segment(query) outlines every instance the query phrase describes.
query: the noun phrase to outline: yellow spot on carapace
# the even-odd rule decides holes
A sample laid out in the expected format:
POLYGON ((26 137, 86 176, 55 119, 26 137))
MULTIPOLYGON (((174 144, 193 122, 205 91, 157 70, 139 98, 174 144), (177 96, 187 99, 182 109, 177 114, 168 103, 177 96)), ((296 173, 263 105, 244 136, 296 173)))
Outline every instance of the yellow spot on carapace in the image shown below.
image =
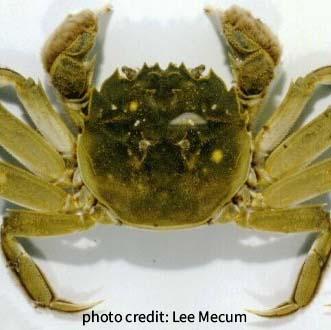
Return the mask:
POLYGON ((211 157, 211 161, 217 164, 218 164, 222 161, 223 157, 223 153, 221 149, 216 149, 212 152, 211 157))
POLYGON ((136 101, 131 101, 129 105, 129 111, 131 112, 135 112, 137 111, 139 107, 139 103, 136 101))

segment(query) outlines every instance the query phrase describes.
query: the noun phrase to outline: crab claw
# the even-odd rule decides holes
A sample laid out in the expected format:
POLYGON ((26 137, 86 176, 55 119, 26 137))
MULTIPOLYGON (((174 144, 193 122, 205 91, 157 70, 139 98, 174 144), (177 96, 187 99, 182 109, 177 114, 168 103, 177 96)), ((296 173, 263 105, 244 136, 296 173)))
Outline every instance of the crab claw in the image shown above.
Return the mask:
POLYGON ((99 304, 103 302, 103 300, 98 301, 96 302, 85 304, 77 304, 64 300, 59 299, 50 303, 49 308, 55 310, 63 312, 71 312, 71 313, 84 311, 90 309, 99 304))
POLYGON ((265 317, 278 317, 288 315, 295 312, 296 311, 301 307, 295 303, 288 301, 274 308, 267 310, 262 311, 251 309, 246 309, 247 312, 252 313, 258 316, 265 317))
POLYGON ((250 114, 250 120, 252 121, 260 110, 262 102, 267 92, 269 86, 274 76, 275 69, 279 62, 281 54, 281 48, 277 38, 269 28, 260 20, 256 18, 248 11, 237 6, 233 6, 228 9, 223 11, 216 7, 206 6, 205 10, 218 31, 222 34, 229 48, 229 58, 238 91, 239 97, 244 109, 250 114))

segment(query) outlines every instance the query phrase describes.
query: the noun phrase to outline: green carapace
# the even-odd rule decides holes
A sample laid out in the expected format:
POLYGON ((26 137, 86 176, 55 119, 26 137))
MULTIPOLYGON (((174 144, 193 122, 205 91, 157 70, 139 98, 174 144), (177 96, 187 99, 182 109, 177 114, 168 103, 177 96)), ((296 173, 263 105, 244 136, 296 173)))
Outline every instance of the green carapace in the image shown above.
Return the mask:
POLYGON ((228 91, 222 80, 212 72, 207 77, 199 77, 182 66, 178 67, 171 65, 164 71, 157 66, 149 67, 145 65, 136 75, 122 78, 117 71, 104 83, 100 92, 93 91, 89 108, 89 112, 83 133, 79 141, 79 156, 84 180, 95 196, 117 214, 120 220, 128 224, 146 227, 165 227, 190 226, 207 222, 225 203, 229 202, 247 178, 248 165, 250 161, 250 139, 247 131, 245 117, 241 112, 239 102, 234 89, 228 91))

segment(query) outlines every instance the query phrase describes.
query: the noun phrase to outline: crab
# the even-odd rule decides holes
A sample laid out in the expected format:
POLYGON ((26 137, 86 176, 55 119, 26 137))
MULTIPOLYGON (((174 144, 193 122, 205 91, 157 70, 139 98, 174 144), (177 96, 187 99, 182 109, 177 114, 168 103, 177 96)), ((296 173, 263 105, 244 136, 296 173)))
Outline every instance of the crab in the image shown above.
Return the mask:
POLYGON ((125 67, 115 71, 98 89, 92 84, 96 58, 90 56, 97 36, 99 16, 111 11, 108 7, 100 11, 85 10, 67 17, 46 42, 42 54, 42 61, 64 109, 69 115, 75 127, 71 129, 51 104, 41 84, 8 68, 0 68, 0 84, 13 86, 36 129, 18 119, 0 104, 0 145, 21 163, 22 167, 0 161, 0 197, 23 208, 7 210, 1 229, 1 245, 8 262, 32 300, 39 306, 64 312, 76 312, 91 308, 95 304, 78 304, 58 297, 44 274, 18 241, 20 237, 40 237, 63 235, 87 230, 98 224, 123 225, 149 230, 182 229, 233 222, 245 228, 283 233, 314 232, 319 233, 300 271, 293 293, 287 301, 274 308, 263 311, 251 310, 255 314, 267 317, 287 315, 307 305, 313 298, 331 250, 331 228, 329 212, 321 205, 307 205, 302 203, 331 190, 331 159, 315 161, 330 145, 331 107, 307 124, 291 132, 306 104, 317 87, 322 84, 331 84, 331 66, 322 67, 293 82, 281 104, 260 130, 254 132, 253 128, 260 112, 281 57, 281 50, 278 40, 265 24, 243 8, 235 6, 225 11, 208 7, 205 11, 219 21, 219 29, 228 45, 230 62, 235 84, 230 88, 212 71, 204 75, 204 65, 191 69, 183 65, 171 64, 164 70, 158 64, 151 66, 145 65, 138 70, 125 67))

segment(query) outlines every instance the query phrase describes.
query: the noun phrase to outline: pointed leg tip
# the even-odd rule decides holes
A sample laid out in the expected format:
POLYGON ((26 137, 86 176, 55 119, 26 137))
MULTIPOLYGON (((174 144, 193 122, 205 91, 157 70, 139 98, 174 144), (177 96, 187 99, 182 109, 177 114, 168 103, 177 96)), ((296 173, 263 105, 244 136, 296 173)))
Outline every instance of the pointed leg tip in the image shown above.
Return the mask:
POLYGON ((266 310, 261 310, 263 311, 252 309, 244 309, 248 312, 256 315, 262 317, 279 317, 291 314, 298 310, 300 307, 295 303, 287 303, 280 305, 275 308, 266 310))
POLYGON ((264 313, 265 313, 264 311, 253 309, 247 308, 244 310, 248 313, 249 313, 259 316, 265 316, 264 313))
POLYGON ((270 314, 270 310, 264 310, 266 311, 262 310, 250 309, 245 309, 246 312, 253 314, 257 316, 264 317, 270 317, 275 316, 270 314))
POLYGON ((60 300, 56 300, 50 304, 48 308, 62 312, 73 313, 85 311, 90 309, 102 303, 104 301, 102 300, 96 302, 84 304, 76 304, 68 301, 60 300))

